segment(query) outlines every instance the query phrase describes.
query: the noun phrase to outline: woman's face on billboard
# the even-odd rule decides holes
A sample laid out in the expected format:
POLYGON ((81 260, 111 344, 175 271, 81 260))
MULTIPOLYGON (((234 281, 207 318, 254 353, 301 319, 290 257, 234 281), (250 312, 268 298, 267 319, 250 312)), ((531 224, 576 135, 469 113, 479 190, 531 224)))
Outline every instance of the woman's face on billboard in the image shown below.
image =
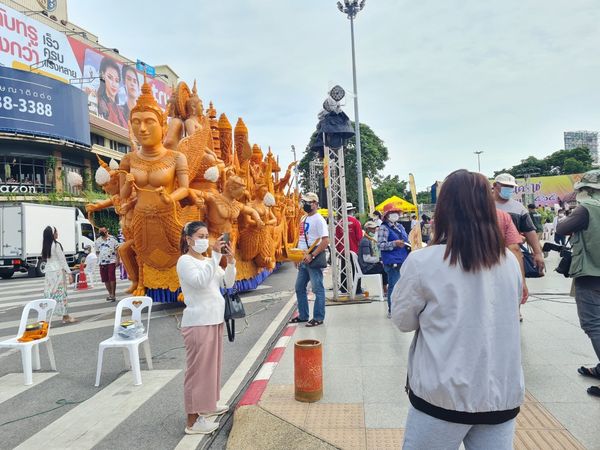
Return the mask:
POLYGON ((107 96, 113 101, 116 101, 116 96, 118 92, 120 83, 120 79, 118 71, 112 67, 106 67, 104 74, 104 78, 107 96))

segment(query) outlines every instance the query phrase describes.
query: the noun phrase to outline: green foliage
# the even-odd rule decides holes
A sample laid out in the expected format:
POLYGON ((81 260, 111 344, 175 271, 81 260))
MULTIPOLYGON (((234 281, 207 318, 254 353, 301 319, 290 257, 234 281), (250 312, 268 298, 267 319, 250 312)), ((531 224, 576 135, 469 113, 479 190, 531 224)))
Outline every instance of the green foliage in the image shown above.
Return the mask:
POLYGON ((542 224, 548 223, 553 221, 554 217, 554 212, 550 209, 546 210, 545 208, 538 208, 538 210, 542 217, 542 224))
POLYGON ((586 148, 577 148, 572 150, 559 150, 542 159, 531 156, 524 160, 520 163, 508 169, 503 169, 495 172, 493 176, 507 172, 516 177, 520 177, 528 173, 541 176, 564 175, 582 173, 592 169, 593 160, 589 150, 586 148))
POLYGON ((398 175, 391 176, 389 175, 383 178, 378 177, 374 179, 374 184, 373 193, 375 206, 388 198, 395 195, 402 198, 406 199, 409 194, 407 190, 407 182, 403 180, 400 180, 398 175))
MULTIPOLYGON (((385 166, 385 162, 389 159, 388 150, 381 139, 378 137, 368 125, 360 123, 362 162, 363 176, 374 180, 385 166)), ((347 200, 355 205, 358 205, 358 191, 355 140, 354 137, 348 141, 344 155, 345 161, 345 172, 346 180, 347 200)), ((308 190, 309 172, 309 162, 318 156, 315 152, 309 151, 316 138, 316 132, 314 132, 311 137, 298 166, 301 177, 301 185, 304 190, 308 190)), ((366 193, 365 195, 365 204, 367 204, 366 193)))
POLYGON ((417 193, 417 204, 431 204, 431 193, 427 191, 422 191, 417 193))

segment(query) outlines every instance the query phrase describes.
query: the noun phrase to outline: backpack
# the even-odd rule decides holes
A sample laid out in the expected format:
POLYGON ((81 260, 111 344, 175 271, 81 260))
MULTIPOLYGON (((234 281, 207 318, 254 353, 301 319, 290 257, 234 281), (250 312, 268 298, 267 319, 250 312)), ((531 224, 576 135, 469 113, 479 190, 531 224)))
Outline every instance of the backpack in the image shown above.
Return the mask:
POLYGON ((428 238, 430 237, 431 229, 431 224, 429 223, 427 223, 422 225, 421 233, 423 238, 428 238))

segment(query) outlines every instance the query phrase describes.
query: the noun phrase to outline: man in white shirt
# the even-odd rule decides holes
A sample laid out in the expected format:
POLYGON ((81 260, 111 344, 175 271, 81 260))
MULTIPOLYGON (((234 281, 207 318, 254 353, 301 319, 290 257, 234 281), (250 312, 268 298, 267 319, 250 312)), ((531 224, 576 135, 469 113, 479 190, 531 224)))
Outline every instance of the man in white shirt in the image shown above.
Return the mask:
POLYGON ((307 215, 302 220, 298 247, 307 252, 304 260, 298 264, 298 273, 295 288, 298 305, 299 315, 290 322, 295 323, 307 322, 306 327, 318 326, 323 323, 325 315, 325 291, 323 281, 323 268, 311 267, 310 264, 321 254, 325 251, 329 244, 328 230, 326 221, 318 212, 318 196, 314 193, 307 193, 302 196, 303 208, 307 215), (309 321, 309 311, 307 293, 307 285, 309 281, 316 296, 313 312, 313 318, 309 321), (319 244, 309 252, 314 243, 319 240, 319 244))

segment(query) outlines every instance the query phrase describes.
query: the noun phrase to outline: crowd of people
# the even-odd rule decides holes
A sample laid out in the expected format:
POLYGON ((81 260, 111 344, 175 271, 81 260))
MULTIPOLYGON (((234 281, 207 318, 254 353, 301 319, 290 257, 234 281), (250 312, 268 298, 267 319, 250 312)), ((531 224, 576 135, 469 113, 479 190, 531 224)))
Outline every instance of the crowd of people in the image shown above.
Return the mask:
MULTIPOLYGON (((401 331, 415 333, 410 350, 406 390, 411 404, 407 420, 404 449, 458 448, 462 442, 467 449, 512 448, 516 419, 524 398, 524 378, 521 363, 520 330, 520 307, 529 296, 526 278, 544 276, 546 269, 542 241, 553 241, 562 249, 572 249, 572 257, 568 274, 573 280, 573 291, 581 327, 590 339, 596 355, 600 361, 600 169, 589 172, 574 187, 577 193, 577 207, 560 209, 555 214, 534 204, 524 205, 513 198, 517 183, 513 176, 506 173, 498 175, 492 184, 481 174, 458 169, 444 180, 433 218, 423 215, 419 221, 415 215, 403 221, 403 210, 392 203, 372 215, 361 228, 352 205, 347 205, 349 249, 357 254, 361 272, 380 274, 387 289, 387 314, 401 331), (427 248, 411 250, 409 235, 417 226, 427 248)), ((322 325, 325 317, 322 267, 311 269, 311 244, 320 238, 318 253, 327 251, 326 221, 318 215, 318 195, 310 192, 302 197, 307 216, 303 219, 307 256, 298 266, 296 289, 300 315, 291 322, 309 322, 306 288, 309 278, 317 297, 314 310, 319 312, 318 321, 311 320, 306 326, 322 325)), ((600 380, 600 362, 595 366, 578 368, 578 374, 600 380)), ((600 396, 600 386, 590 386, 589 395, 600 396)), ((343 248, 336 248, 341 256, 343 248)))
MULTIPOLYGON (((524 378, 521 363, 519 308, 528 298, 526 278, 528 264, 542 277, 546 268, 541 240, 551 238, 562 246, 567 242, 573 252, 568 273, 573 280, 573 293, 581 326, 588 336, 599 361, 596 366, 578 368, 579 375, 600 380, 600 170, 588 171, 576 185, 578 206, 567 215, 561 210, 553 220, 553 233, 548 234, 540 211, 532 204, 526 207, 512 198, 517 181, 509 174, 497 175, 491 188, 484 175, 459 169, 445 178, 433 218, 427 216, 406 218, 401 208, 390 202, 361 226, 352 204, 348 204, 350 250, 355 253, 362 273, 380 274, 387 289, 387 315, 402 332, 415 332, 410 350, 406 389, 411 404, 406 425, 404 449, 459 448, 461 441, 467 449, 512 448, 516 419, 524 399, 524 378), (412 250, 408 235, 417 227, 427 247, 412 250)), ((218 404, 223 344, 224 303, 221 290, 233 286, 236 274, 234 252, 221 236, 212 246, 210 256, 207 226, 201 222, 189 222, 181 232, 181 255, 176 268, 186 305, 180 325, 187 355, 183 397, 187 419, 186 434, 209 434, 219 426, 207 418, 224 414, 229 407, 218 404)), ((301 196, 304 215, 299 243, 305 257, 297 265, 296 293, 299 315, 290 321, 312 327, 324 325, 326 311, 323 272, 327 265, 326 253, 331 250, 327 222, 319 213, 319 197, 313 192, 301 196), (307 286, 310 281, 315 298, 312 314, 308 303, 307 286)), ((69 313, 66 285, 73 281, 54 227, 45 228, 42 256, 46 262, 45 296, 56 299, 64 324, 76 321, 69 313)), ((94 251, 108 294, 107 301, 115 301, 115 274, 118 263, 118 240, 101 227, 94 251)), ((600 397, 600 386, 590 386, 588 394, 600 397)))

